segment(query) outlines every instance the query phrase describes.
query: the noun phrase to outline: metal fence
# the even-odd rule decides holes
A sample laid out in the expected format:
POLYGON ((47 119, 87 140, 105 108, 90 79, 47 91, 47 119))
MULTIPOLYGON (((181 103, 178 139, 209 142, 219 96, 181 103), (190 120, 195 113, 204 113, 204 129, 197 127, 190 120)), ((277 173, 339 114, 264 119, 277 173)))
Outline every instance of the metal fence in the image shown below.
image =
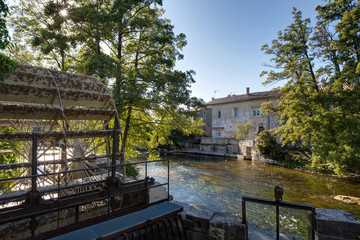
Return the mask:
POLYGON ((296 203, 292 202, 282 201, 283 190, 279 187, 275 187, 275 199, 269 199, 257 197, 243 196, 242 199, 242 223, 246 225, 246 239, 248 239, 248 227, 246 215, 246 203, 249 202, 267 205, 274 206, 276 207, 276 239, 279 240, 280 238, 280 234, 279 207, 289 208, 307 211, 310 213, 311 225, 311 239, 315 239, 316 223, 316 217, 315 206, 312 205, 296 203), (280 196, 278 193, 280 188, 280 196))
MULTIPOLYGON (((169 160, 144 161, 118 164, 116 160, 123 159, 123 153, 119 151, 118 130, 101 131, 101 137, 112 137, 112 154, 107 154, 66 159, 57 159, 49 161, 38 161, 38 143, 47 133, 29 133, 27 138, 31 137, 31 162, 26 162, 0 165, 0 170, 22 168, 27 169, 25 174, 14 177, 0 179, 0 186, 4 184, 19 181, 26 181, 29 185, 25 191, 13 191, 0 194, 0 224, 6 224, 12 222, 28 221, 31 237, 46 238, 63 232, 70 231, 98 222, 141 209, 160 202, 169 200, 169 160), (68 162, 80 162, 89 160, 93 161, 102 158, 111 158, 111 163, 104 166, 96 166, 69 170, 49 172, 45 171, 39 174, 39 166, 46 164, 62 164, 67 166, 68 162), (167 181, 163 183, 157 183, 148 174, 148 163, 163 162, 167 163, 167 181), (67 175, 89 171, 96 172, 96 178, 79 179, 80 183, 67 181, 67 175), (143 179, 126 177, 127 167, 145 165, 143 179), (164 187, 167 192, 164 198, 153 202, 149 202, 149 189, 164 187), (40 227, 39 219, 43 216, 49 217, 51 213, 55 228, 45 232, 40 227), (90 203, 102 209, 96 216, 82 219, 82 213, 87 213, 85 209, 90 203), (52 179, 51 185, 44 187, 39 186, 39 178, 47 178, 52 179), (65 220, 71 224, 64 224, 65 220), (65 210, 67 215, 63 217, 65 210), (72 221, 68 220, 70 215, 72 221)), ((51 133, 55 138, 59 138, 62 133, 51 133)), ((75 132, 68 132, 65 134, 81 136, 75 132)))

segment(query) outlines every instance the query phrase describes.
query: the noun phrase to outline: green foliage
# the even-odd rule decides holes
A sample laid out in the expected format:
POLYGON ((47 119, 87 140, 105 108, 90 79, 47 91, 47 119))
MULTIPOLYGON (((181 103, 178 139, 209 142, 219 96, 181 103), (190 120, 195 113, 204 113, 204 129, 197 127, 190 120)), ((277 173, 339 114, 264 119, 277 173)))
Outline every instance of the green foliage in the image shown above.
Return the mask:
POLYGON ((274 145, 276 142, 275 140, 269 131, 265 130, 261 132, 260 132, 257 138, 256 148, 258 149, 261 154, 265 155, 269 155, 274 146, 274 145))
POLYGON ((192 139, 196 136, 193 134, 189 134, 191 135, 184 134, 182 130, 180 129, 172 129, 167 137, 167 140, 172 142, 176 147, 181 148, 182 144, 183 143, 188 140, 192 139))
POLYGON ((120 116, 123 133, 122 138, 122 148, 128 158, 136 157, 137 151, 133 146, 144 146, 149 149, 155 147, 162 142, 171 142, 167 137, 172 129, 179 129, 187 135, 201 131, 193 126, 200 126, 199 121, 191 119, 184 109, 196 108, 205 104, 202 100, 192 97, 190 87, 195 81, 193 77, 195 71, 180 71, 174 69, 176 62, 184 57, 180 52, 186 44, 186 35, 182 33, 175 35, 170 20, 163 17, 164 10, 160 8, 162 1, 158 0, 78 1, 49 1, 35 0, 30 2, 20 1, 13 11, 17 13, 12 19, 12 23, 15 30, 14 35, 19 50, 13 55, 19 60, 45 66, 57 66, 60 70, 72 71, 82 74, 92 75, 101 79, 106 84, 112 82, 111 90, 120 116), (60 16, 60 9, 67 9, 67 16, 60 16))
POLYGON ((249 133, 252 128, 252 123, 248 123, 244 124, 240 124, 236 125, 237 130, 236 131, 236 139, 239 140, 243 140, 247 137, 249 133))
POLYGON ((6 18, 9 12, 9 9, 4 0, 0 0, 0 49, 2 50, 6 48, 10 43, 8 31, 6 26, 6 22, 5 18, 6 18))
POLYGON ((293 14, 293 23, 283 31, 279 32, 278 38, 273 41, 271 46, 264 45, 262 49, 268 54, 273 56, 272 61, 276 70, 264 71, 261 75, 266 75, 267 79, 263 84, 269 84, 280 81, 285 80, 285 85, 279 89, 281 95, 278 107, 268 104, 261 106, 264 113, 279 112, 281 126, 274 129, 274 134, 280 137, 283 144, 292 143, 300 143, 305 147, 311 148, 311 165, 313 169, 331 171, 341 175, 351 172, 360 173, 360 137, 358 133, 360 129, 360 73, 357 66, 360 61, 360 37, 358 33, 360 28, 360 7, 358 1, 345 0, 347 1, 333 0, 328 2, 323 6, 317 6, 318 16, 317 26, 311 27, 309 19, 302 20, 301 12, 294 9, 293 14))
POLYGON ((4 80, 4 73, 11 73, 15 71, 18 65, 15 61, 12 60, 8 57, 1 53, 0 54, 0 82, 3 82, 4 80))
POLYGON ((265 130, 258 135, 256 148, 258 149, 261 154, 270 157, 270 159, 275 160, 281 165, 285 167, 294 168, 300 167, 302 168, 306 167, 306 168, 310 167, 309 162, 309 158, 306 154, 305 155, 306 151, 300 149, 283 147, 283 148, 276 144, 276 141, 269 131, 265 130))
MULTIPOLYGON (((135 177, 135 178, 139 176, 139 171, 136 166, 137 165, 127 165, 126 168, 126 176, 128 176, 135 177)), ((126 163, 130 163, 130 160, 127 160, 126 163)))
MULTIPOLYGON (((10 41, 8 31, 6 26, 6 22, 5 17, 8 15, 9 11, 8 7, 3 0, 0 0, 0 50, 4 50, 5 49, 10 45, 10 41)), ((8 57, 1 53, 0 54, 0 82, 4 82, 4 74, 7 73, 11 73, 16 70, 17 64, 17 63, 8 57)))
POLYGON ((159 146, 174 144, 178 144, 183 141, 188 139, 195 135, 199 135, 203 134, 203 130, 201 128, 204 124, 201 118, 196 118, 193 119, 184 113, 180 112, 175 109, 159 109, 154 115, 155 119, 157 120, 158 124, 153 125, 150 136, 150 140, 148 144, 148 148, 155 148, 159 146))
POLYGON ((271 159, 275 160, 281 165, 285 167, 294 168, 309 168, 309 159, 303 152, 298 150, 299 149, 282 149, 278 146, 274 146, 271 150, 269 155, 271 159))
MULTIPOLYGON (((17 158, 18 158, 18 153, 16 152, 17 144, 13 142, 0 142, 0 152, 1 150, 0 159, 0 164, 8 164, 15 163, 17 158)), ((4 179, 18 176, 19 174, 19 170, 20 169, 16 170, 4 169, 6 170, 0 170, 0 179, 4 179)), ((10 187, 12 183, 1 183, 0 186, 0 191, 6 189, 10 187)), ((10 132, 16 132, 16 130, 11 128, 5 129, 3 128, 5 127, 1 127, 3 132, 9 133, 10 132)))

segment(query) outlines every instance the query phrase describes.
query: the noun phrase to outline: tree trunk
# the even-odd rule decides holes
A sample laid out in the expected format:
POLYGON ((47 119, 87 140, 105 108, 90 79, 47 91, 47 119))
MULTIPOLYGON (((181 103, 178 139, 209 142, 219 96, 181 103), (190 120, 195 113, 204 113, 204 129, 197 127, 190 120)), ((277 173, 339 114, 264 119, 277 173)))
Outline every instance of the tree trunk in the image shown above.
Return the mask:
POLYGON ((131 106, 128 108, 126 121, 124 130, 123 134, 122 143, 121 152, 125 152, 125 149, 128 135, 129 131, 131 116, 132 112, 132 108, 131 106))

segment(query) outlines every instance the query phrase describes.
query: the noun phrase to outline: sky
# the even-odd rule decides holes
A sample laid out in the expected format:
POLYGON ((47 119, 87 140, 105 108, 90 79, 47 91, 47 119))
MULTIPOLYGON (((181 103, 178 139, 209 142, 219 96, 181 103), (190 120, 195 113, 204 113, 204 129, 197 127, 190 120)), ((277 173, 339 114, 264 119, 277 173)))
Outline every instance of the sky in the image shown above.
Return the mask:
POLYGON ((313 27, 316 22, 316 15, 315 6, 325 4, 320 0, 200 0, 163 0, 163 7, 166 11, 165 17, 171 20, 176 34, 185 33, 188 44, 183 50, 184 60, 178 61, 176 68, 182 70, 193 70, 197 73, 194 77, 196 82, 191 86, 192 96, 201 98, 206 102, 210 101, 212 97, 218 98, 227 96, 231 94, 246 94, 246 87, 250 87, 250 92, 267 91, 283 84, 263 86, 261 82, 265 81, 265 77, 260 78, 260 72, 270 69, 263 64, 270 63, 270 56, 264 54, 261 50, 262 45, 271 43, 277 36, 278 31, 283 30, 292 23, 292 8, 295 7, 303 12, 303 18, 311 18, 313 27))

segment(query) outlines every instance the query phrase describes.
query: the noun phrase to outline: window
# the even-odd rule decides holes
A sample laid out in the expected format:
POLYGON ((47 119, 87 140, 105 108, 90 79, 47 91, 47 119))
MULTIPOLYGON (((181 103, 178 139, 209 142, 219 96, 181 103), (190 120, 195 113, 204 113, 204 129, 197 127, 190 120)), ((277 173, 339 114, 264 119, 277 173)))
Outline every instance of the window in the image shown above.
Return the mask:
POLYGON ((203 112, 203 118, 205 121, 206 117, 206 112, 203 112))
POLYGON ((222 111, 218 110, 218 118, 221 118, 221 112, 222 111))
POLYGON ((233 111, 233 117, 236 117, 234 118, 238 117, 238 108, 234 108, 233 111))
POLYGON ((214 134, 214 138, 221 138, 222 136, 222 132, 220 131, 215 131, 214 134))
POLYGON ((252 111, 253 111, 252 116, 255 117, 259 117, 260 115, 260 108, 253 108, 252 111))

